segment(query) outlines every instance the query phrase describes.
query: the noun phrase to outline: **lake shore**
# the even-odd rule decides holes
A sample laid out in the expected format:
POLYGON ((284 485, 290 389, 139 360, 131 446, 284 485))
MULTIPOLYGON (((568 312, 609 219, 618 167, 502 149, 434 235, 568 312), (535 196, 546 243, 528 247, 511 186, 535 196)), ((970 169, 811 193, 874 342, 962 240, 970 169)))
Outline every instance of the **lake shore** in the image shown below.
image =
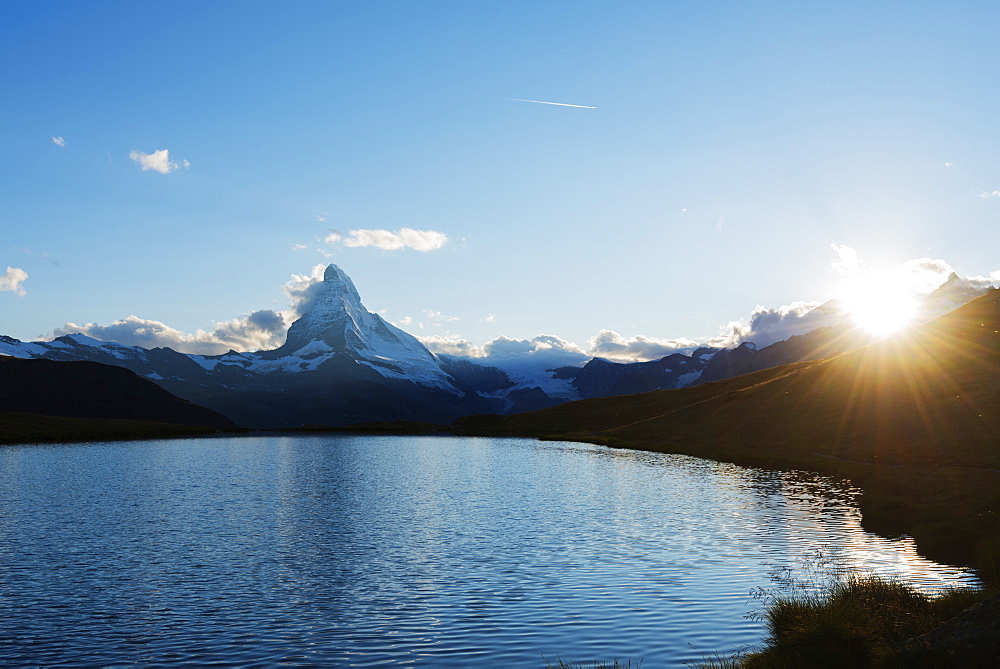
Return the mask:
POLYGON ((310 426, 272 430, 224 430, 141 421, 64 418, 0 411, 0 443, 59 443, 176 438, 214 434, 226 435, 343 433, 347 434, 493 436, 508 436, 591 443, 610 447, 687 455, 751 467, 789 471, 802 470, 850 480, 864 491, 859 501, 864 529, 887 537, 911 535, 923 555, 940 562, 975 567, 985 583, 994 586, 1000 582, 1000 520, 992 506, 1000 486, 1000 469, 936 464, 918 465, 887 464, 842 458, 804 443, 800 448, 748 448, 745 442, 682 439, 661 434, 633 435, 624 438, 612 437, 593 431, 560 431, 533 425, 517 417, 481 416, 465 418, 450 426, 414 422, 366 423, 343 427, 310 426))
POLYGON ((1000 485, 1000 470, 936 464, 918 465, 886 464, 843 458, 817 450, 815 444, 802 444, 800 448, 747 448, 744 442, 681 439, 662 434, 632 435, 622 438, 587 432, 557 432, 526 428, 503 428, 506 421, 485 417, 475 417, 457 422, 455 433, 464 436, 517 436, 551 440, 575 441, 628 449, 687 455, 750 467, 788 471, 802 470, 849 480, 863 490, 859 503, 865 530, 889 537, 911 535, 923 555, 936 561, 974 567, 984 582, 994 588, 1000 582, 1000 521, 993 507, 1000 485))

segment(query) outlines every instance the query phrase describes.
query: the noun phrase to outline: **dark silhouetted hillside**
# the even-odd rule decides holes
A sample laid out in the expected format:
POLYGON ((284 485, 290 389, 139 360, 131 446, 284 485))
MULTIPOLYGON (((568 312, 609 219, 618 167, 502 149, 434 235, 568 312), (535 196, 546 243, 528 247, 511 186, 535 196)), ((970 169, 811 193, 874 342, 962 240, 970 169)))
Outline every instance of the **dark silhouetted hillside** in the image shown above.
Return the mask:
POLYGON ((229 419, 209 409, 178 398, 162 388, 124 368, 84 361, 62 362, 38 359, 27 360, 0 356, 0 411, 63 417, 95 419, 125 419, 225 429, 236 427, 229 419))

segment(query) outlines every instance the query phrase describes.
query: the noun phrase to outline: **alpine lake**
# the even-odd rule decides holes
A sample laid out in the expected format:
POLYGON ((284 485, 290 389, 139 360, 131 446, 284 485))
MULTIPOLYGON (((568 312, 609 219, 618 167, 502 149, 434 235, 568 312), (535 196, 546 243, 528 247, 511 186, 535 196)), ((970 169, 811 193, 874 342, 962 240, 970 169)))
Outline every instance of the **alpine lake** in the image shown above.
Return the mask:
POLYGON ((0 447, 0 659, 6 665, 313 665, 528 666, 618 659, 647 667, 680 666, 760 642, 764 628, 751 614, 764 606, 752 593, 780 591, 792 578, 803 588, 820 587, 834 571, 893 575, 927 592, 978 583, 973 571, 927 561, 907 538, 888 539, 862 531, 855 499, 860 492, 846 483, 806 473, 765 471, 682 456, 528 439, 335 435, 261 436, 0 447))

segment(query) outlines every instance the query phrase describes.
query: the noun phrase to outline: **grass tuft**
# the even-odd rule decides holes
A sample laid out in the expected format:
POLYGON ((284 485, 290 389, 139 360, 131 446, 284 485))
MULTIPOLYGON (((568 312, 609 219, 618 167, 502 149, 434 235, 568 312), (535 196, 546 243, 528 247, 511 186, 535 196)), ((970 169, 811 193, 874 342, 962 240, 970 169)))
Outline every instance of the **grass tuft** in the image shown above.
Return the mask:
POLYGON ((580 662, 566 662, 557 656, 556 665, 546 660, 547 669, 634 669, 639 669, 641 666, 641 661, 633 665, 631 660, 621 661, 616 658, 610 662, 604 661, 580 662))
POLYGON ((769 595, 765 611, 754 616, 764 622, 767 635, 761 648, 753 652, 737 654, 728 659, 718 658, 695 665, 704 668, 742 668, 746 669, 798 667, 878 667, 891 659, 897 644, 930 631, 988 596, 983 590, 950 590, 931 598, 896 580, 873 575, 854 574, 836 583, 824 593, 797 592, 790 596, 769 595))

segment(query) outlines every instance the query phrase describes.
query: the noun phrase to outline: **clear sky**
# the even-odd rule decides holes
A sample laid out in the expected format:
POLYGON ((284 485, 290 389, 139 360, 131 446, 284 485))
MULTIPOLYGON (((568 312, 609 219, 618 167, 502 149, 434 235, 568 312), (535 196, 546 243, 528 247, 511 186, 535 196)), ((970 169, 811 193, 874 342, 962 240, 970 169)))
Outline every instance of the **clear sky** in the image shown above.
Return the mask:
POLYGON ((335 262, 353 278, 367 306, 416 335, 463 339, 479 345, 501 336, 519 340, 551 333, 583 347, 603 328, 630 338, 708 338, 755 309, 833 298, 839 282, 833 243, 854 249, 872 267, 888 268, 921 257, 944 260, 964 276, 985 276, 1000 268, 1000 56, 998 3, 545 2, 428 2, 5 2, 0 31, 0 334, 35 340, 68 323, 106 325, 133 315, 191 334, 263 309, 284 310, 290 305, 282 285, 320 263, 335 262))

